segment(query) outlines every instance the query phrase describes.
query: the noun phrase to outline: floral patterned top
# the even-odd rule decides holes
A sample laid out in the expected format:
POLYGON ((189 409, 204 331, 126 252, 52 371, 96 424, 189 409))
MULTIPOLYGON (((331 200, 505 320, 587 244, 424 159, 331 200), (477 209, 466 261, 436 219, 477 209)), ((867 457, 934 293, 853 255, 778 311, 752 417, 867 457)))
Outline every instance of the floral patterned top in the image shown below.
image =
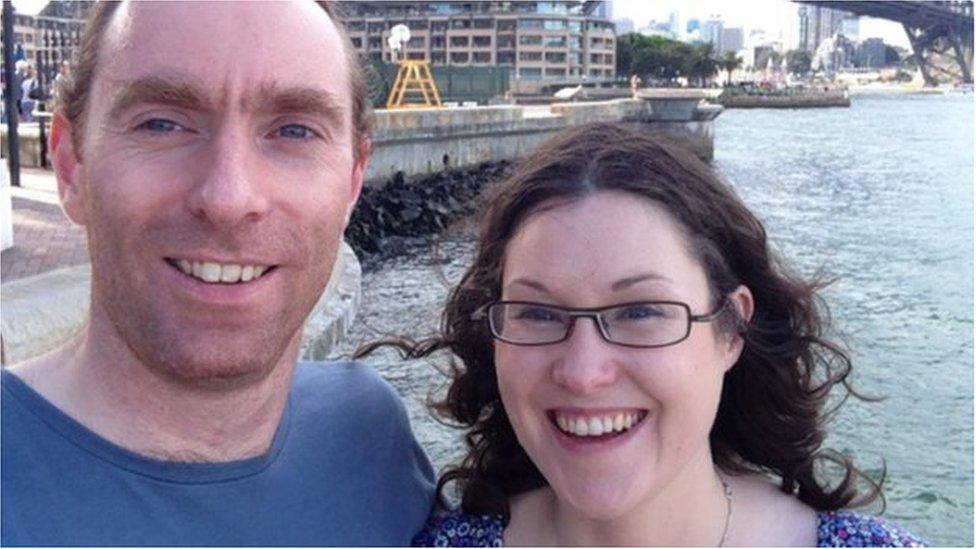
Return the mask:
MULTIPOLYGON (((828 512, 818 512, 817 547, 924 547, 928 545, 923 539, 880 517, 864 515, 850 511, 843 510, 828 512)), ((473 516, 457 511, 439 510, 432 514, 423 530, 413 538, 413 547, 503 547, 503 527, 500 517, 491 515, 473 516)))

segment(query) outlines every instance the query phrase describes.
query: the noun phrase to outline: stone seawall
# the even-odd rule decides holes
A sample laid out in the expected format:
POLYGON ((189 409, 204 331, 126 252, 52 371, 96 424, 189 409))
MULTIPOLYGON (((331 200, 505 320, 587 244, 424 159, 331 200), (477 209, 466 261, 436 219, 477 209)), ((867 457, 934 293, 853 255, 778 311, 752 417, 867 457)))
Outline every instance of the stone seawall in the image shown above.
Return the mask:
POLYGON ((850 98, 846 91, 830 91, 826 92, 814 92, 780 95, 773 94, 767 95, 736 95, 726 94, 719 97, 719 101, 725 108, 784 108, 788 109, 803 108, 850 107, 850 98))

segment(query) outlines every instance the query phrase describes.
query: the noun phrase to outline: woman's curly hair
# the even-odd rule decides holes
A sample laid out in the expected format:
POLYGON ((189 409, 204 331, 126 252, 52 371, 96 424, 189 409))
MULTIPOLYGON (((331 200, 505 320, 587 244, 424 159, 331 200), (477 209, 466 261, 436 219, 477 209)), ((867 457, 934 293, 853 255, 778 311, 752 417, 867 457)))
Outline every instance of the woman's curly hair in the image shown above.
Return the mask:
POLYGON ((499 515, 508 523, 510 498, 547 483, 517 440, 500 398, 493 358, 494 343, 486 323, 470 319, 478 308, 501 299, 502 271, 506 246, 524 219, 544 206, 581 199, 600 190, 623 191, 652 200, 666 208, 685 230, 693 254, 704 267, 715 302, 742 284, 754 295, 755 311, 748 323, 739 319, 733 307, 718 326, 739 332, 744 342, 742 355, 726 376, 710 440, 714 462, 728 473, 753 472, 775 476, 783 492, 791 493, 818 511, 868 504, 882 494, 880 485, 859 471, 847 457, 823 448, 825 423, 835 408, 827 409, 828 392, 836 385, 862 399, 847 383, 852 364, 842 348, 824 338, 829 321, 826 306, 816 293, 827 283, 819 276, 807 281, 789 271, 770 250, 763 225, 713 171, 690 153, 616 124, 598 123, 570 129, 527 155, 487 198, 474 261, 449 296, 438 336, 413 344, 400 344, 408 357, 417 358, 445 349, 453 353, 447 397, 432 405, 442 417, 466 430, 467 454, 460 463, 449 467, 439 480, 438 490, 443 498, 445 486, 456 481, 465 513, 499 515), (840 475, 829 475, 824 464, 833 464, 840 475))

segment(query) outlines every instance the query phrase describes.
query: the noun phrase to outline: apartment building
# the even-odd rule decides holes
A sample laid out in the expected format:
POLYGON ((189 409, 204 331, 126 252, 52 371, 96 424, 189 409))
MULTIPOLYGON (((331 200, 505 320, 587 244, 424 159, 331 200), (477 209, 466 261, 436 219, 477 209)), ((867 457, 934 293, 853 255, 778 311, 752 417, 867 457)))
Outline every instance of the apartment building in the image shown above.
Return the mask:
POLYGON ((613 22, 593 14, 602 2, 564 0, 543 2, 503 1, 447 2, 392 2, 346 1, 340 2, 353 46, 366 58, 377 61, 395 62, 394 53, 387 42, 392 26, 403 23, 411 30, 411 37, 402 54, 411 59, 425 60, 434 65, 477 65, 511 67, 513 92, 534 93, 571 85, 612 81, 615 77, 616 39, 613 22))

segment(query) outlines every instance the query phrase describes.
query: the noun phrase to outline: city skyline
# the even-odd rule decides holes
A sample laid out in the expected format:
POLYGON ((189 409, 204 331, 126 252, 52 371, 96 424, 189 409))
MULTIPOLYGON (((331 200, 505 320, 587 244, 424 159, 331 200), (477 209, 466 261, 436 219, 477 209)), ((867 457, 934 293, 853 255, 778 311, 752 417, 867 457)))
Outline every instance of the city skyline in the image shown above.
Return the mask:
MULTIPOLYGON (((671 13, 678 12, 683 26, 690 19, 697 19, 702 22, 717 14, 724 22, 726 27, 741 27, 747 32, 757 29, 763 29, 770 40, 782 40, 788 49, 796 48, 799 40, 799 22, 798 9, 801 4, 786 0, 751 0, 747 2, 731 2, 727 0, 652 0, 613 0, 613 18, 617 20, 625 18, 633 20, 636 31, 653 21, 667 21, 671 13)), ((910 44, 904 30, 899 23, 869 17, 861 17, 858 40, 875 37, 882 38, 886 44, 910 49, 910 44)), ((837 9, 841 9, 843 2, 837 2, 837 9)))

